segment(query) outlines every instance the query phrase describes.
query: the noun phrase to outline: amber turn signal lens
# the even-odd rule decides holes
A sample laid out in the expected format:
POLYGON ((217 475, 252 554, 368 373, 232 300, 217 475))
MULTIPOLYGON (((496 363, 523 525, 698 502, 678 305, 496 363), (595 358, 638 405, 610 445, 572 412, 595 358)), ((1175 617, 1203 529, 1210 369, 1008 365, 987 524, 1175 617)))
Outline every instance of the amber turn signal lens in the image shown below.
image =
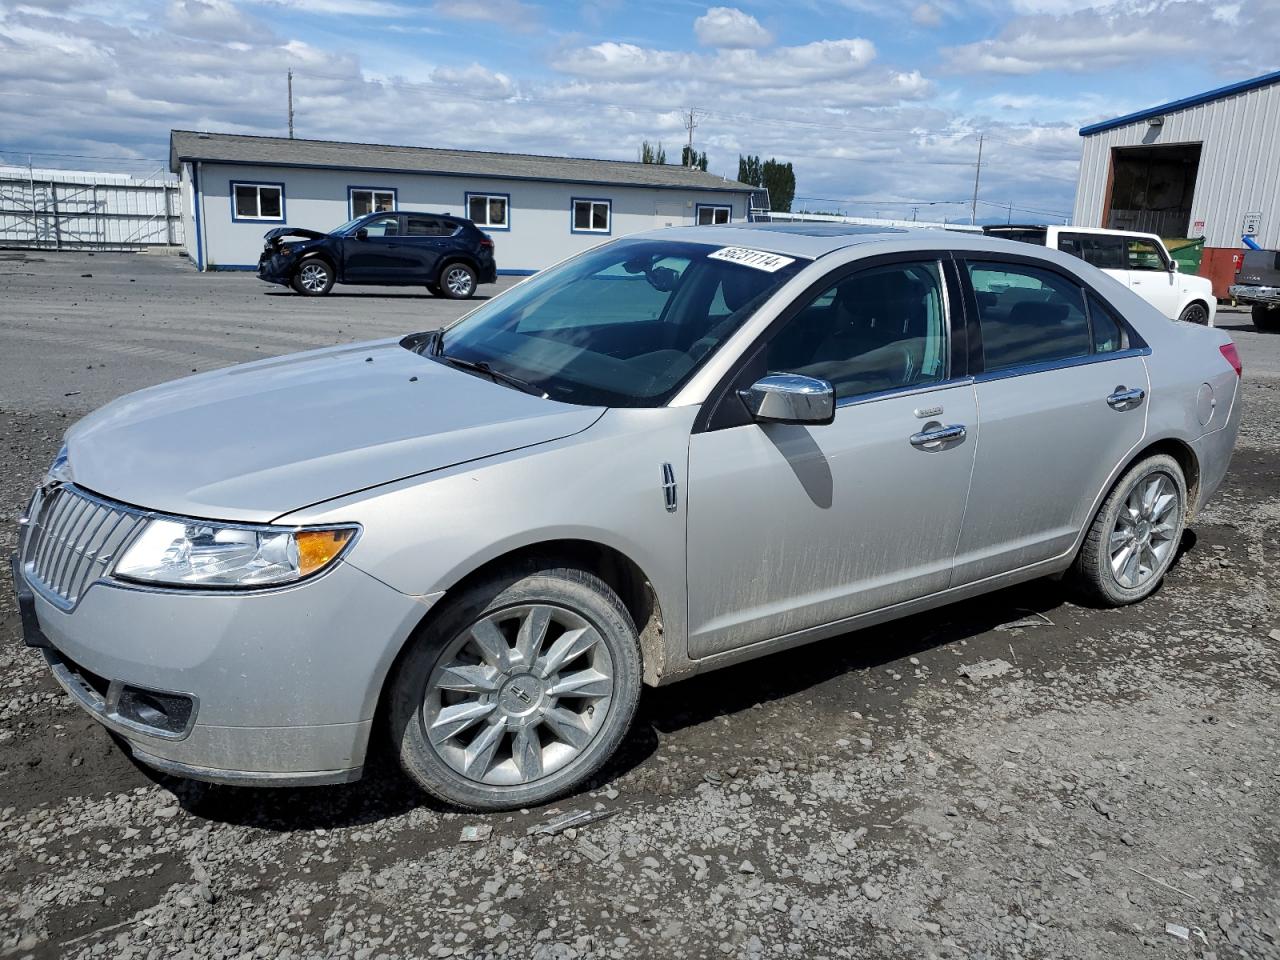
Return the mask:
POLYGON ((293 534, 297 545, 299 574, 304 577, 322 569, 334 560, 354 534, 354 530, 346 529, 338 530, 303 530, 293 534))

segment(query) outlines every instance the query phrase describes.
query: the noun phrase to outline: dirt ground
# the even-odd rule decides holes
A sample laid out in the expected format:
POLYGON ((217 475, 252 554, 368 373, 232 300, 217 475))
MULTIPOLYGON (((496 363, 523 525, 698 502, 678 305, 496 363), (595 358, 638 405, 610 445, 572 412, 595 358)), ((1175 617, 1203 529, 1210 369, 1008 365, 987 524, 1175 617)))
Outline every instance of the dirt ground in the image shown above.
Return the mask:
MULTIPOLYGON (((1280 336, 1255 335, 1243 313, 1226 310, 1218 318, 1237 340, 1245 367, 1245 417, 1233 467, 1220 494, 1195 524, 1161 592, 1146 603, 1113 612, 1074 606, 1057 583, 1041 582, 647 692, 626 747, 590 790, 546 808, 492 816, 461 815, 428 804, 383 760, 361 784, 268 792, 170 781, 139 768, 55 686, 37 653, 23 648, 6 573, 0 580, 0 956, 160 958, 653 957, 1280 958, 1280 588, 1280 336), (574 809, 606 816, 550 837, 529 830, 574 809), (960 667, 998 657, 1010 667, 990 679, 964 679, 960 667), (492 828, 478 843, 459 839, 467 826, 492 828)), ((112 396, 188 372, 309 346, 431 328, 461 308, 411 292, 361 291, 320 301, 288 296, 245 275, 199 275, 179 258, 0 254, 0 515, 15 518, 70 423, 112 396)), ((16 531, 5 523, 0 542, 7 557, 16 531)))

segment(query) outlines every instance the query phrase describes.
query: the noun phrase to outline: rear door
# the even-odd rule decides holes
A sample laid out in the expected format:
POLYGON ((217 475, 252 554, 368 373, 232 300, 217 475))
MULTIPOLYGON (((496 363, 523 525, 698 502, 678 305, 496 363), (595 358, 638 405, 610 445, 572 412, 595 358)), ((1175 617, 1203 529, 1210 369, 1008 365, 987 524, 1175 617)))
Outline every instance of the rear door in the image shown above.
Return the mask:
POLYGON ((436 280, 441 259, 457 244, 450 238, 460 230, 457 223, 442 217, 406 213, 406 232, 404 243, 412 258, 411 276, 418 282, 425 284, 436 280))
POLYGON ((1126 238, 1118 235, 1081 232, 1071 232, 1063 230, 1057 233, 1057 249, 1082 259, 1128 286, 1130 282, 1128 267, 1126 238))
POLYGON ((982 365, 974 380, 982 429, 957 557, 954 585, 977 581, 1059 556, 1072 547, 1079 531, 1091 520, 1091 510, 1114 470, 1131 456, 1145 436, 1148 381, 1144 359, 1148 349, 1105 300, 1073 277, 1041 262, 988 255, 962 264, 967 298, 976 308, 982 365))
POLYGON ((366 221, 361 228, 366 235, 363 240, 353 234, 343 238, 344 270, 344 281, 348 283, 396 283, 405 281, 415 268, 414 252, 404 244, 404 218, 400 214, 388 213, 366 221))

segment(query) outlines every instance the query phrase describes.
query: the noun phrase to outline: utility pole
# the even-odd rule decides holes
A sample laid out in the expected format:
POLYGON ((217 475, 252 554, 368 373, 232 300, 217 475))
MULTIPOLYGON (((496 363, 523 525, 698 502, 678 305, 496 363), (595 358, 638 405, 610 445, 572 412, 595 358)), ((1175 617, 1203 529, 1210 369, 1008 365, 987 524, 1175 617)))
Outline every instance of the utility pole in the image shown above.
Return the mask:
POLYGON ((984 138, 984 134, 980 134, 978 150, 977 164, 975 170, 975 179, 971 209, 971 225, 976 225, 976 208, 978 196, 980 174, 982 159, 982 151, 984 138))
POLYGON ((912 222, 917 222, 918 207, 914 206, 910 209, 912 209, 912 222))
POLYGON ((697 125, 694 112, 691 108, 685 119, 685 124, 688 134, 687 142, 686 161, 688 167, 693 168, 697 166, 696 159, 693 152, 693 132, 697 125))
POLYGON ((290 67, 287 73, 288 103, 288 135, 289 139, 294 139, 294 114, 292 85, 293 73, 290 67))
POLYGON ((1010 200, 1008 203, 1008 207, 1007 224, 1011 224, 1012 220, 1012 204, 1010 200))

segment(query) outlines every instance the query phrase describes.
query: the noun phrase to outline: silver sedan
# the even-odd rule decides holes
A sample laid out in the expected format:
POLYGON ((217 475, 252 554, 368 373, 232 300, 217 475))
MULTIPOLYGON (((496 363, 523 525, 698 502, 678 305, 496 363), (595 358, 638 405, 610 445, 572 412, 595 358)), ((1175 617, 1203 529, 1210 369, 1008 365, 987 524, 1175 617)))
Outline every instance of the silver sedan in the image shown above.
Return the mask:
POLYGON ((493 810, 539 803, 578 787, 599 769, 625 736, 642 689, 1024 581, 1064 573, 1090 602, 1115 606, 1148 598, 1176 558, 1183 532, 1227 472, 1240 416, 1239 358, 1224 332, 1170 321, 1126 288, 1077 258, 1023 244, 943 232, 869 231, 834 223, 672 229, 611 241, 515 286, 442 331, 271 359, 162 385, 120 399, 75 425, 30 508, 14 570, 26 632, 65 689, 148 765, 179 775, 234 784, 320 784, 358 779, 372 738, 387 738, 422 789, 460 806, 493 810))

